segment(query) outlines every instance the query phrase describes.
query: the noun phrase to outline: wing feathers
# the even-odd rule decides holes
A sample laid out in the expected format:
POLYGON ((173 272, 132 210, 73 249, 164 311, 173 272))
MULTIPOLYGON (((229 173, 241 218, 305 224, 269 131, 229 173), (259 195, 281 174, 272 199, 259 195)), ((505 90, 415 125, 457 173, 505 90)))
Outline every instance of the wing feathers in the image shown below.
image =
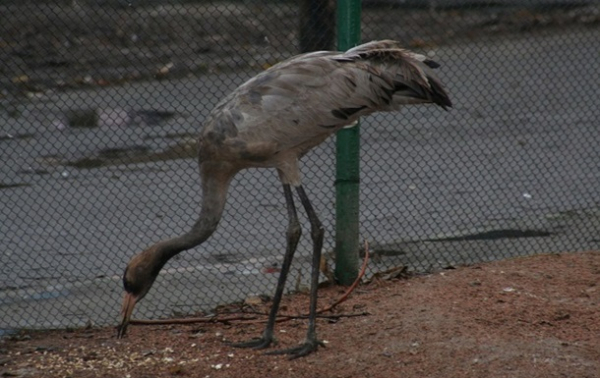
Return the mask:
POLYGON ((240 137, 247 142, 272 141, 282 149, 291 148, 288 144, 298 145, 299 150, 306 151, 334 131, 353 122, 361 116, 378 111, 393 111, 406 104, 434 103, 446 109, 452 105, 445 89, 432 69, 440 66, 426 57, 401 48, 398 42, 387 40, 367 43, 351 49, 344 53, 323 51, 296 56, 273 66, 245 83, 218 105, 212 115, 213 122, 222 117, 225 110, 237 109, 242 116, 244 122, 234 122, 240 137))
MULTIPOLYGON (((332 58, 340 62, 353 62, 357 64, 365 61, 372 68, 368 70, 371 74, 375 73, 383 77, 387 75, 393 77, 393 85, 396 104, 413 103, 419 98, 423 102, 433 102, 445 108, 451 107, 451 102, 440 81, 432 70, 441 66, 438 63, 424 56, 401 48, 398 42, 389 40, 376 41, 361 45, 349 50, 345 53, 332 58), (409 97, 408 102, 401 101, 403 96, 409 97)), ((390 88, 381 88, 385 90, 390 88)))

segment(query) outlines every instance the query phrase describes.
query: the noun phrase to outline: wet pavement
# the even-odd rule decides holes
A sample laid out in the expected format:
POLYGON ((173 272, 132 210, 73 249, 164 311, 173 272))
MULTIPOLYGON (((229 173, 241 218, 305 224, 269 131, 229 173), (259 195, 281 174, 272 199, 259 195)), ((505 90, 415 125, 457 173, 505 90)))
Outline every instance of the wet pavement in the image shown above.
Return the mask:
MULTIPOLYGON (((600 155, 599 62, 600 40, 597 27, 571 30, 435 48, 435 59, 444 65, 440 72, 456 106, 447 113, 433 107, 412 108, 395 115, 368 117, 362 121, 361 238, 368 239, 375 254, 373 269, 403 264, 420 271, 526 254, 599 249, 600 197, 600 155)), ((185 232, 199 212, 199 182, 194 154, 194 137, 201 121, 219 99, 254 72, 130 84, 117 87, 48 94, 31 102, 14 104, 0 115, 0 329, 27 327, 58 327, 116 323, 122 293, 119 276, 130 257, 153 242, 185 232)), ((155 317, 211 310, 216 305, 272 290, 284 246, 285 210, 281 189, 274 171, 245 171, 235 179, 224 218, 217 233, 203 245, 174 258, 136 311, 136 317, 155 317)), ((326 250, 332 250, 334 193, 333 143, 332 139, 310 153, 303 162, 304 182, 327 229, 326 250)), ((310 245, 306 230, 288 287, 305 285, 310 245)))

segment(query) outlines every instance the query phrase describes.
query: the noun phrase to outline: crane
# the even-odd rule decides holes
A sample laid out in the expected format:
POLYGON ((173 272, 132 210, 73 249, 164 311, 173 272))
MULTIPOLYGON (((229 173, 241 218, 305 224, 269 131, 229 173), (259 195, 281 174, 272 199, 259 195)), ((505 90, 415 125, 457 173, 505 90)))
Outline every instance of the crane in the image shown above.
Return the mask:
POLYGON ((295 191, 309 219, 313 250, 311 276, 308 328, 305 341, 297 347, 272 352, 286 354, 293 358, 315 352, 322 343, 317 337, 316 329, 317 293, 320 261, 324 230, 301 182, 299 159, 311 149, 342 128, 373 112, 397 110, 404 105, 434 103, 445 109, 453 106, 440 80, 432 70, 440 65, 426 57, 403 49, 397 41, 381 40, 360 45, 345 52, 321 51, 298 55, 275 65, 251 78, 219 102, 203 123, 198 140, 198 155, 202 194, 200 215, 189 231, 182 235, 156 243, 133 257, 126 267, 123 278, 125 292, 117 336, 124 337, 135 305, 147 294, 163 266, 177 254, 201 244, 213 234, 222 216, 231 179, 240 171, 249 168, 275 168, 282 183, 288 219, 286 235, 286 249, 267 324, 261 337, 232 345, 237 347, 266 348, 273 343, 275 321, 287 277, 301 233, 293 192, 295 191))

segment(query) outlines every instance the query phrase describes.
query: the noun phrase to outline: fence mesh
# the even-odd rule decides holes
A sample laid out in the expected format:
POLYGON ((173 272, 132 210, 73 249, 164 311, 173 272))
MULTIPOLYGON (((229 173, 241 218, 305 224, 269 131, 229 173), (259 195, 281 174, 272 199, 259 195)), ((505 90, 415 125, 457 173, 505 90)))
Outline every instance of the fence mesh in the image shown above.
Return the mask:
MULTIPOLYGON (((122 292, 120 275, 131 257, 154 242, 186 232, 198 215, 201 195, 195 155, 195 137, 203 120, 218 100, 256 73, 304 49, 331 44, 333 2, 192 2, 58 1, 29 1, 0 4, 0 254, 0 332, 18 328, 45 328, 116 324, 122 292), (321 5, 318 11, 305 4, 321 5)), ((364 117, 361 126, 361 238, 371 242, 370 273, 401 265, 423 271, 529 254, 598 249, 600 112, 597 99, 600 92, 600 7, 596 1, 572 6, 533 0, 528 6, 481 6, 474 2, 404 2, 386 1, 363 5, 362 41, 393 38, 441 63, 440 73, 455 106, 447 113, 434 106, 409 106, 400 112, 364 117)), ((274 170, 246 170, 235 177, 220 228, 206 243, 171 260, 133 316, 154 318, 212 310, 217 305, 273 291, 285 245, 286 212, 282 190, 274 170)), ((325 252, 331 265, 334 245, 334 142, 331 138, 302 159, 303 182, 326 228, 325 252)), ((290 290, 302 289, 308 277, 311 248, 307 220, 302 218, 304 233, 288 285, 290 290)))

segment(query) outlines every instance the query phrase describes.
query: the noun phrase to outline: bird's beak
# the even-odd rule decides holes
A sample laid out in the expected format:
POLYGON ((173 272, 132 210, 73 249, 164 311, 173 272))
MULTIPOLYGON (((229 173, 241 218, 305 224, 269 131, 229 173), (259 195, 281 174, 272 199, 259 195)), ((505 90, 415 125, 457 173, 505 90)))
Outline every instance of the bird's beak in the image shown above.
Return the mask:
POLYGON ((127 327, 129 323, 132 312, 137 301, 137 297, 130 293, 125 293, 123 300, 121 313, 122 317, 122 320, 120 324, 117 328, 117 338, 123 338, 126 334, 127 327))

